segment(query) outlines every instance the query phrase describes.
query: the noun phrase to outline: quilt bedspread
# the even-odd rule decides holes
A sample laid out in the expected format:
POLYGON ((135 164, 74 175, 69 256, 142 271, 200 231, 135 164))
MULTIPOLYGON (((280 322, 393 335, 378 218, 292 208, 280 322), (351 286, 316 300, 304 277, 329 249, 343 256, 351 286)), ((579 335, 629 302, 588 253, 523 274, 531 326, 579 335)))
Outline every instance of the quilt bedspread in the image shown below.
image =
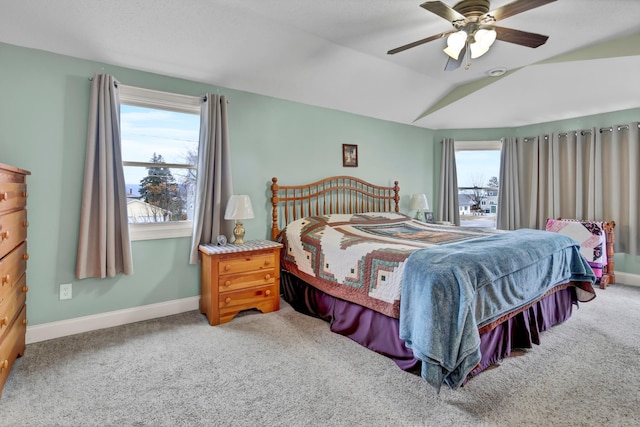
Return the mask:
POLYGON ((413 220, 405 215, 390 213, 366 213, 362 214, 337 214, 304 218, 293 222, 280 234, 279 239, 285 246, 281 263, 283 269, 289 271, 327 294, 358 304, 395 318, 400 317, 400 296, 402 289, 402 278, 407 258, 416 250, 476 239, 495 234, 495 231, 428 224, 413 220))
POLYGON ((400 336, 413 351, 416 357, 422 360, 422 376, 437 389, 444 383, 454 388, 459 386, 480 360, 480 341, 479 328, 542 297, 553 288, 570 281, 578 283, 583 289, 578 288, 578 298, 585 302, 595 297, 592 285, 596 277, 587 262, 580 254, 580 247, 574 240, 566 236, 544 231, 523 229, 484 238, 414 252, 406 262, 403 284, 400 323, 400 336))

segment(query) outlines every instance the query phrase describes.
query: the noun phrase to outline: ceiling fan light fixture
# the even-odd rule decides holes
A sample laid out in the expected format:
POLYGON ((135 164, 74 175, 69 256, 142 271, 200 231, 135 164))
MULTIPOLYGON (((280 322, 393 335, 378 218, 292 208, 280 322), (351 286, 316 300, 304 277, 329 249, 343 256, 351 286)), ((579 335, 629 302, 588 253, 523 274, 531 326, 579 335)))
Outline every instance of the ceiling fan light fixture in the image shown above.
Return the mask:
POLYGON ((463 30, 450 34, 447 39, 447 48, 444 49, 444 52, 449 56, 455 60, 457 60, 459 56, 461 51, 464 47, 466 43, 467 39, 467 33, 463 30))
POLYGON ((474 34, 475 43, 470 44, 471 58, 477 58, 487 53, 489 49, 496 40, 497 34, 495 30, 479 29, 474 34))

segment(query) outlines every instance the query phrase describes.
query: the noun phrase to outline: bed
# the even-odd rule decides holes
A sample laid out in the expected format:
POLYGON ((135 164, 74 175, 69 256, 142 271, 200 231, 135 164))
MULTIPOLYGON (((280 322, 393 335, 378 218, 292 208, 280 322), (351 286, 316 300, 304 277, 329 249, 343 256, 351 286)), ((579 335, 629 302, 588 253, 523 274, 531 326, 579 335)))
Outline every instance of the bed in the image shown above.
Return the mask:
POLYGON ((455 389, 518 348, 527 348, 540 343, 540 333, 569 318, 575 305, 595 298, 593 284, 596 278, 574 240, 561 234, 535 230, 504 232, 422 223, 399 213, 399 182, 389 186, 378 186, 354 177, 337 176, 302 185, 281 185, 273 177, 271 188, 272 218, 272 238, 283 243, 281 283, 283 298, 296 310, 328 321, 332 331, 346 336, 372 350, 391 358, 401 369, 417 372, 438 391, 443 384, 455 389))

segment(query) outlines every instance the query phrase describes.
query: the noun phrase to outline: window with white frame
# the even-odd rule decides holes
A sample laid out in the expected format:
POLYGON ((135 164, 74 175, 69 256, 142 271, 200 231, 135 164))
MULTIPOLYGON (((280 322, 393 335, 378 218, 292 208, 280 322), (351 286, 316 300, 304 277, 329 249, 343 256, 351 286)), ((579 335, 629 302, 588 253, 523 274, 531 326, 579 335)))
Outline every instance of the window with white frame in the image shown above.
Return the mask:
POLYGON ((455 141, 458 196, 460 206, 461 226, 496 228, 495 215, 497 211, 501 145, 501 141, 455 141))
POLYGON ((195 199, 195 187, 200 119, 200 97, 189 96, 119 85, 121 125, 122 156, 127 196, 127 208, 131 240, 140 240, 190 236, 192 232, 192 223, 195 199))

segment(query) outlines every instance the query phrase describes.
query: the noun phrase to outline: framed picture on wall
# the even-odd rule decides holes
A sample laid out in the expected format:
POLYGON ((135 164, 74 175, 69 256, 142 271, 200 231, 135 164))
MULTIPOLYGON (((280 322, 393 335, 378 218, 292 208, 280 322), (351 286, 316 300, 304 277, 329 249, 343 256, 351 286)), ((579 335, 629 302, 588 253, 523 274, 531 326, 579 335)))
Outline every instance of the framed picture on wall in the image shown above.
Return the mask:
POLYGON ((358 150, 357 145, 349 144, 342 144, 343 167, 358 167, 358 150))

